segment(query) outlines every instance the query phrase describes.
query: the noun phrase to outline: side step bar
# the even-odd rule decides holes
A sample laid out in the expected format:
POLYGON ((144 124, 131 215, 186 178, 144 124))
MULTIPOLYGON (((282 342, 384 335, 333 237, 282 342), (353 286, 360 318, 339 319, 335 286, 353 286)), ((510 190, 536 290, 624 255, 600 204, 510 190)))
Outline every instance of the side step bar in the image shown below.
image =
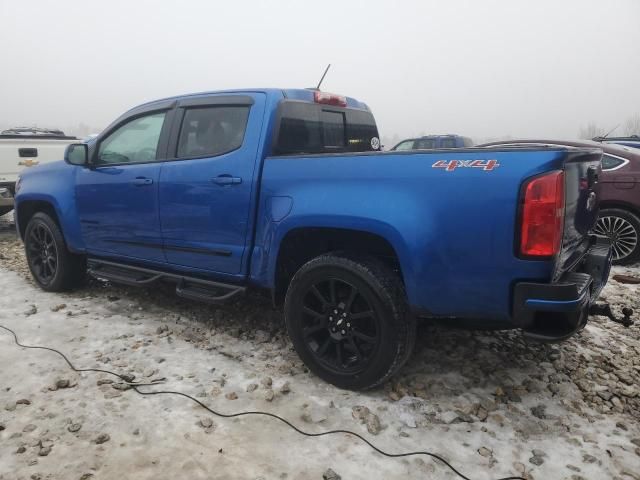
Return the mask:
POLYGON ((88 263, 88 273, 96 278, 133 286, 146 286, 161 279, 176 282, 176 294, 187 299, 205 302, 213 304, 221 304, 226 303, 247 292, 245 287, 202 279, 173 273, 165 272, 103 260, 89 258, 88 263))

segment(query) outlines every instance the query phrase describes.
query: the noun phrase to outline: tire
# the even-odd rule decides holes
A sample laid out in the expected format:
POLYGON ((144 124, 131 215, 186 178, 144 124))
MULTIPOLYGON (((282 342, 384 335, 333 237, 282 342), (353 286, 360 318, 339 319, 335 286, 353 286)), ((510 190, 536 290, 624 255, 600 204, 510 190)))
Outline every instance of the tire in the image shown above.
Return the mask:
POLYGON ((599 217, 597 223, 593 230, 597 234, 604 235, 610 238, 613 245, 614 255, 613 264, 620 265, 626 265, 634 263, 640 260, 640 218, 627 210, 614 208, 600 210, 599 217))
POLYGON ((86 260, 83 256, 74 254, 69 251, 59 226, 50 216, 42 212, 38 212, 32 216, 27 225, 24 237, 25 251, 28 265, 34 279, 40 288, 46 291, 55 292, 64 291, 78 285, 85 279, 86 271, 86 260))
POLYGON ((340 388, 354 390, 362 390, 375 387, 385 382, 397 372, 408 359, 415 343, 416 329, 415 318, 408 313, 406 297, 401 281, 394 271, 374 258, 357 257, 334 253, 320 256, 303 265, 294 276, 288 288, 285 300, 285 320, 288 333, 299 356, 311 371, 324 380, 340 388))
POLYGON ((5 215, 13 210, 13 206, 8 206, 4 207, 0 207, 0 217, 5 215))

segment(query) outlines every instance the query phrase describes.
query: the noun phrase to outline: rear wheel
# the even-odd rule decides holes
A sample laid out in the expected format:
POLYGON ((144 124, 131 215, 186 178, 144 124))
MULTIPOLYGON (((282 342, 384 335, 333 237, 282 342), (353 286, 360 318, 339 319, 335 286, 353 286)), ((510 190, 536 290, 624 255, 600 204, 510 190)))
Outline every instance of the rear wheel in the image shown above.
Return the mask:
POLYGON ((73 254, 67 248, 61 231, 56 222, 46 213, 40 212, 32 216, 27 225, 24 236, 25 250, 28 264, 33 277, 38 285, 45 291, 64 291, 80 283, 85 278, 86 268, 86 262, 83 256, 73 254))
POLYGON ((388 267, 372 258, 353 258, 343 255, 327 254, 316 258, 301 267, 292 280, 285 299, 285 318, 288 331, 297 352, 309 369, 324 380, 341 388, 358 390, 375 387, 391 377, 409 357, 415 338, 415 320, 407 312, 405 294, 398 276, 388 267))
POLYGON ((597 234, 609 237, 612 243, 613 255, 613 264, 625 265, 633 263, 640 259, 640 219, 635 215, 627 210, 619 209, 604 209, 600 211, 598 220, 593 230, 597 234))

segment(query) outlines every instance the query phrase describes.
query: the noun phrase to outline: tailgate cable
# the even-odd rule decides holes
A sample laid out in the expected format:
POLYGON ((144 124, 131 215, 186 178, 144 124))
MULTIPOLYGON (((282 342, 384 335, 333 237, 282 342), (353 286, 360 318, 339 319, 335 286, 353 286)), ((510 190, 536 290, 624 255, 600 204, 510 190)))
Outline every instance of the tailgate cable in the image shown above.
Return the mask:
MULTIPOLYGON (((79 373, 86 372, 103 373, 117 377, 127 386, 141 395, 173 395, 187 398, 212 414, 224 418, 231 418, 243 416, 264 416, 273 418, 285 424, 301 435, 309 437, 317 437, 338 434, 346 434, 357 438, 382 455, 391 458, 396 458, 412 456, 428 456, 441 462, 460 478, 464 480, 473 480, 460 472, 447 461, 437 454, 427 451, 420 451, 400 453, 389 453, 376 446, 360 434, 347 430, 333 430, 316 433, 305 432, 284 418, 273 413, 261 411, 245 411, 229 414, 217 412, 192 396, 178 391, 141 391, 139 387, 163 383, 166 379, 162 378, 150 383, 139 383, 133 382, 134 377, 129 374, 119 374, 108 370, 92 368, 76 368, 64 353, 51 347, 26 345, 19 342, 17 335, 13 330, 0 324, 0 328, 12 334, 14 343, 22 348, 46 350, 55 353, 64 359, 71 370, 79 373)), ((497 479, 495 480, 528 480, 520 476, 510 476, 497 479)))

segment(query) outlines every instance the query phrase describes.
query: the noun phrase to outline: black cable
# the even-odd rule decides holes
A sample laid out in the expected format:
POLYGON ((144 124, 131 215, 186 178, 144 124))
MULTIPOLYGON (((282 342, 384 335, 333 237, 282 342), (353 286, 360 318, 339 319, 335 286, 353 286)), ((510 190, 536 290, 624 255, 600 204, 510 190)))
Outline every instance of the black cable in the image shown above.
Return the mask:
MULTIPOLYGON (((420 451, 401 453, 388 453, 376 446, 360 434, 347 430, 333 430, 316 433, 305 432, 284 418, 272 413, 260 411, 246 411, 229 414, 217 412, 197 399, 185 393, 174 391, 155 391, 145 392, 138 389, 140 385, 129 381, 129 377, 108 370, 89 368, 76 368, 66 356, 60 351, 50 347, 25 345, 20 343, 15 332, 6 326, 0 325, 2 329, 12 334, 15 343, 22 348, 46 350, 55 353, 64 359, 70 369, 76 372, 89 372, 102 373, 114 376, 120 379, 139 394, 144 396, 151 395, 176 395, 189 399, 214 415, 223 418, 231 418, 250 415, 271 417, 282 422, 301 435, 309 437, 318 437, 336 434, 346 434, 357 438, 382 455, 391 458, 398 458, 412 456, 428 456, 441 462, 457 475, 464 480, 472 479, 461 473, 442 457, 434 453, 426 451, 420 451)), ((523 477, 517 476, 498 478, 497 480, 528 480, 523 477)), ((151 384, 143 384, 147 386, 151 384)))

